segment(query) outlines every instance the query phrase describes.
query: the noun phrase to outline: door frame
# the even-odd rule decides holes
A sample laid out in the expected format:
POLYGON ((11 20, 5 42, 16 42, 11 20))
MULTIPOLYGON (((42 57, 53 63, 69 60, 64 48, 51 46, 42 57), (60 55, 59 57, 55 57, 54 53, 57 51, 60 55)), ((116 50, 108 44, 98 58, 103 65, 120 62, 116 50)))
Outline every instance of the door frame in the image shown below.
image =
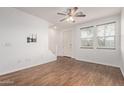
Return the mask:
POLYGON ((72 52, 73 52, 72 48, 73 50, 73 46, 72 43, 73 45, 72 40, 72 29, 67 29, 69 30, 64 30, 63 33, 63 56, 70 57, 72 58, 73 57, 73 53, 72 52), (64 54, 64 33, 68 31, 71 31, 71 51, 70 55, 69 56, 65 55, 64 54))

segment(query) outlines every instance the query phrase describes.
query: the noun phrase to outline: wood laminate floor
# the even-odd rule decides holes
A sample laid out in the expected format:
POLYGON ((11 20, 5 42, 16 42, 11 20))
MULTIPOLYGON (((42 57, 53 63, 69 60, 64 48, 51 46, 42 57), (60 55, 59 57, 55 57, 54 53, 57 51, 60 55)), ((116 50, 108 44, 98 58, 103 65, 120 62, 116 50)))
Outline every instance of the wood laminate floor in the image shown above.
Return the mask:
POLYGON ((58 86, 62 86, 64 85, 69 86, 67 85, 79 86, 88 85, 86 86, 93 85, 101 85, 105 86, 110 85, 124 85, 124 79, 121 72, 119 68, 117 68, 109 66, 102 65, 85 62, 77 61, 73 59, 64 57, 59 57, 57 61, 37 66, 27 69, 19 71, 12 73, 6 75, 0 76, 0 84, 3 85, 27 85, 25 86, 32 85, 50 85, 54 86, 54 85, 58 86))

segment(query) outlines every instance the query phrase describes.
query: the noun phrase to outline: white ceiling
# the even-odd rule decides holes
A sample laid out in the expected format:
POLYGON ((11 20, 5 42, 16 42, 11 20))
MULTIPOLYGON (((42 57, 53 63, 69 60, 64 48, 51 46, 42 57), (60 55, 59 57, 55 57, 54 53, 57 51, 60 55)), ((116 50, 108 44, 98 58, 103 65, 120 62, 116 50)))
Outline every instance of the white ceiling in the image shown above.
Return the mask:
POLYGON ((79 7, 79 11, 82 11, 85 15, 86 13, 86 17, 84 18, 74 18, 76 19, 76 23, 70 23, 72 24, 65 22, 59 22, 60 19, 64 18, 64 16, 58 15, 57 16, 57 12, 61 12, 66 10, 68 8, 66 7, 19 7, 16 9, 18 9, 25 12, 41 18, 51 23, 56 25, 57 27, 62 28, 66 28, 71 27, 77 24, 82 23, 93 20, 105 17, 107 17, 119 14, 121 9, 122 8, 116 7, 79 7))

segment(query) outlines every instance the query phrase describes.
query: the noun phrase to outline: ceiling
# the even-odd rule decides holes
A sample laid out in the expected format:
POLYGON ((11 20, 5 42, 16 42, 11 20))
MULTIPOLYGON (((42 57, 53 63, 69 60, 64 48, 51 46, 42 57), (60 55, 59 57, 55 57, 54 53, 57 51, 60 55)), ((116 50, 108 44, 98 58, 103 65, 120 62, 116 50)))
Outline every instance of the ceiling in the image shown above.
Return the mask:
POLYGON ((66 10, 68 8, 66 7, 20 7, 16 8, 18 9, 25 12, 33 15, 43 19, 55 25, 59 28, 67 28, 71 27, 80 23, 82 23, 97 19, 111 16, 119 14, 121 10, 121 8, 117 7, 79 7, 79 9, 77 10, 84 12, 82 13, 86 14, 86 17, 82 18, 76 18, 75 17, 76 21, 75 23, 59 22, 60 19, 64 18, 64 16, 58 15, 57 16, 57 12, 62 12, 66 10))

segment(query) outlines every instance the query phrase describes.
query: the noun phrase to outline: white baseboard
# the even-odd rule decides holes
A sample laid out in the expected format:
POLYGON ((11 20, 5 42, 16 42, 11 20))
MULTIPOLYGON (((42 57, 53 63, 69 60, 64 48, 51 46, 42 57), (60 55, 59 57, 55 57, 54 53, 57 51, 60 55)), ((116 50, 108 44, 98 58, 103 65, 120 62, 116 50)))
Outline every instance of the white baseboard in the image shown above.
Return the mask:
POLYGON ((124 78, 124 68, 121 67, 120 69, 122 73, 122 74, 124 78))
MULTIPOLYGON (((120 68, 121 72, 124 78, 124 68, 122 67, 109 64, 103 64, 101 65, 106 65, 114 67, 116 67, 120 68)), ((76 59, 76 60, 83 61, 91 63, 101 64, 98 62, 93 62, 89 60, 76 59)))
POLYGON ((0 73, 0 77, 2 75, 4 75, 18 71, 30 68, 36 66, 48 63, 58 60, 57 59, 56 57, 50 60, 44 61, 46 62, 36 64, 23 67, 13 69, 13 70, 0 73))
POLYGON ((104 63, 100 62, 102 63, 90 60, 82 59, 78 58, 74 58, 77 60, 86 62, 99 64, 104 65, 115 67, 121 68, 119 67, 121 66, 115 65, 104 63))

